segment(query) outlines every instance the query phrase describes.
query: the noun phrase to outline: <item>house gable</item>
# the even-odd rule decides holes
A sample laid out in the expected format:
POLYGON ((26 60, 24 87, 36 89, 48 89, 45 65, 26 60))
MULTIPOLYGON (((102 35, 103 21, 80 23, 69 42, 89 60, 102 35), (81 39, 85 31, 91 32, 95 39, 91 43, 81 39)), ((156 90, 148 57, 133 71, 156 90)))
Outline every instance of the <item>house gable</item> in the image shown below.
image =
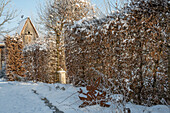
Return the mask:
POLYGON ((17 34, 21 36, 23 40, 23 45, 31 44, 35 42, 33 41, 37 40, 35 39, 38 38, 38 34, 33 24, 30 19, 31 18, 27 18, 21 21, 17 31, 17 34))

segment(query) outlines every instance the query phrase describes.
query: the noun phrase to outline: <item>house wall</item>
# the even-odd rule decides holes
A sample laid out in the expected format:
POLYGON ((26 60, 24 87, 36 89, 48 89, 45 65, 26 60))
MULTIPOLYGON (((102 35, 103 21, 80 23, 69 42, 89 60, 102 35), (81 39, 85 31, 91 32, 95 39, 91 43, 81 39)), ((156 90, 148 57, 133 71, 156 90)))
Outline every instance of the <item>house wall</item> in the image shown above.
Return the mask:
POLYGON ((5 45, 4 44, 0 44, 0 70, 2 70, 2 66, 4 65, 5 59, 5 45))

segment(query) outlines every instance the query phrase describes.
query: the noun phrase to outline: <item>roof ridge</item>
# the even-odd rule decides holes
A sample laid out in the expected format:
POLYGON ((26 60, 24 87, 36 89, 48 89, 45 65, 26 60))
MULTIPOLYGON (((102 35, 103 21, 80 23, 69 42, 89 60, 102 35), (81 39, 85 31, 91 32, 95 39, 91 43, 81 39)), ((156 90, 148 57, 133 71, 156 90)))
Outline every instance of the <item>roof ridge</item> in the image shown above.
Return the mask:
POLYGON ((30 21, 31 24, 37 35, 38 35, 38 33, 33 23, 30 18, 31 17, 27 17, 23 19, 19 22, 19 23, 18 27, 16 31, 16 34, 21 35, 21 33, 27 21, 30 21))

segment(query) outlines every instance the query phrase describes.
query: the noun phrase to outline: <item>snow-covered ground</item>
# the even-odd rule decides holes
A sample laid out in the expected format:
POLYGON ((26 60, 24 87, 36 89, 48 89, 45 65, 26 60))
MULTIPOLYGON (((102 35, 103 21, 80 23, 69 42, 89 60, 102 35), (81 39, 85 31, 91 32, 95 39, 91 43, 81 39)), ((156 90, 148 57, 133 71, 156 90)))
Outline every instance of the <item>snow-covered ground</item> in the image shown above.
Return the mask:
MULTIPOLYGON (((54 107, 57 107, 55 108, 60 110, 59 111, 54 113, 63 113, 61 112, 68 113, 116 113, 116 111, 120 112, 116 109, 116 105, 113 104, 110 108, 106 108, 98 106, 99 105, 84 107, 86 108, 80 108, 78 107, 82 102, 79 100, 77 91, 80 89, 67 84, 66 85, 60 84, 49 84, 41 83, 25 82, 27 83, 21 82, 10 82, 0 79, 0 113, 52 113, 55 111, 54 107)), ((170 113, 170 108, 167 108, 169 107, 164 105, 160 105, 149 107, 141 106, 129 103, 127 103, 125 107, 130 108, 131 112, 132 113, 170 113)), ((84 89, 86 88, 81 88, 84 89)))

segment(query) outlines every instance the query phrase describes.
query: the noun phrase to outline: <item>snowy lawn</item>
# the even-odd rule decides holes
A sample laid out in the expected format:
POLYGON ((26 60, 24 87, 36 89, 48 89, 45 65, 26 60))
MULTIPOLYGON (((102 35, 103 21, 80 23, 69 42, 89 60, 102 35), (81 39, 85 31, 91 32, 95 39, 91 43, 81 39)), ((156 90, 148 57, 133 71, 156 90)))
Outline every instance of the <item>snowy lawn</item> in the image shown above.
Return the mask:
MULTIPOLYGON (((93 106, 89 106, 84 108, 80 108, 78 107, 82 102, 78 97, 78 93, 75 93, 80 89, 72 86, 73 85, 53 84, 37 83, 29 82, 23 83, 25 82, 10 82, 0 79, 0 113, 54 113, 52 112, 58 113, 63 113, 61 112, 68 113, 114 113, 119 112, 119 111, 114 104, 109 108, 107 108, 101 107, 97 105, 93 106), (57 112, 56 109, 60 110, 57 112)), ((130 108, 131 112, 132 113, 170 113, 170 108, 167 108, 169 107, 164 105, 160 105, 149 107, 141 106, 129 103, 127 103, 125 107, 130 108)), ((86 88, 81 88, 84 89, 86 88)))

